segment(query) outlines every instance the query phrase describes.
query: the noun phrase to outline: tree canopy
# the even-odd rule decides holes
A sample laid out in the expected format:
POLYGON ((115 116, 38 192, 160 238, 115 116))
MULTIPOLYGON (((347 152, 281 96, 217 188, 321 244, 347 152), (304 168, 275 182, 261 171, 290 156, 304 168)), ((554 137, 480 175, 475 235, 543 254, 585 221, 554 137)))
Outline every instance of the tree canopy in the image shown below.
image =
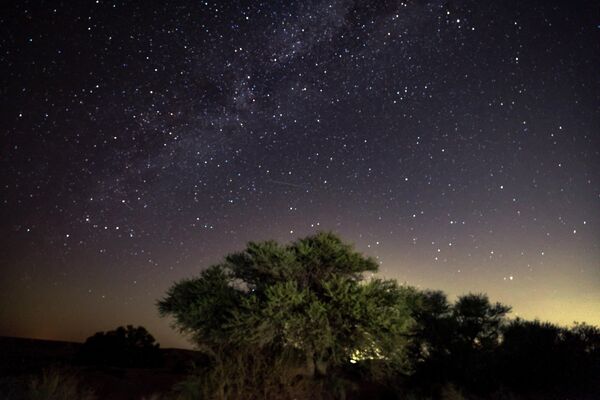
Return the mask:
POLYGON ((78 357, 81 362, 92 364, 125 367, 156 367, 161 365, 162 361, 162 357, 159 344, 155 342, 154 338, 143 326, 135 327, 130 324, 125 327, 121 326, 114 330, 103 332, 98 332, 88 338, 82 346, 79 352, 78 357))
POLYGON ((222 263, 206 268, 198 277, 178 282, 169 289, 165 298, 158 303, 160 314, 173 317, 175 326, 181 331, 190 335, 198 347, 219 359, 223 359, 224 349, 235 349, 236 356, 245 352, 280 365, 287 374, 306 376, 324 376, 337 367, 360 359, 371 358, 394 361, 394 365, 400 365, 404 348, 401 343, 406 337, 411 321, 409 303, 415 293, 412 289, 400 286, 393 280, 366 279, 365 274, 375 272, 379 269, 376 261, 359 253, 332 233, 320 233, 284 245, 272 241, 249 243, 243 251, 226 256, 222 263))
MULTIPOLYGON (((193 340, 209 361, 180 386, 191 398, 240 399, 344 398, 345 391, 354 381, 368 389, 370 383, 400 397, 405 397, 409 386, 425 398, 456 397, 463 391, 488 399, 495 392, 502 398, 504 389, 526 394, 533 389, 545 394, 558 393, 564 397, 600 390, 595 382, 600 370, 600 329, 582 323, 570 329, 536 321, 508 320, 510 307, 490 301, 485 294, 461 295, 452 303, 442 291, 423 291, 374 277, 379 267, 376 261, 363 255, 332 233, 323 232, 285 244, 270 241, 249 243, 244 250, 226 256, 222 262, 204 269, 198 276, 175 283, 158 305, 161 315, 173 317, 174 326, 193 340)), ((372 393, 366 393, 364 398, 374 398, 372 393)))

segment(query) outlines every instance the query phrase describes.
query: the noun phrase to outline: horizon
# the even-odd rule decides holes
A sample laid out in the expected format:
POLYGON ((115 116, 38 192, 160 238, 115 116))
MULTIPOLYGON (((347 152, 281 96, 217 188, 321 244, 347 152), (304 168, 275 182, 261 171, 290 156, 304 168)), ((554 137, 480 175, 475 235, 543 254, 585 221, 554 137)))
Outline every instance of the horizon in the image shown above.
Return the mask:
MULTIPOLYGON (((134 326, 145 326, 153 336, 163 349, 175 349, 196 350, 195 346, 192 341, 185 336, 178 333, 170 327, 171 318, 166 318, 158 317, 158 310, 156 313, 160 329, 157 330, 158 334, 152 329, 145 325, 133 322, 125 322, 118 325, 101 327, 88 333, 81 331, 79 334, 71 336, 35 336, 7 335, 0 331, 0 336, 21 339, 48 340, 52 341, 72 343, 84 343, 87 338, 98 332, 103 332, 116 329, 119 326, 133 325, 134 326), (165 321, 167 325, 165 330, 165 321)), ((579 319, 575 318, 569 320, 571 314, 567 314, 566 319, 558 318, 546 318, 540 317, 530 312, 520 313, 516 313, 513 305, 501 301, 482 291, 474 290, 468 292, 451 294, 442 288, 427 288, 412 286, 420 290, 431 290, 435 291, 440 290, 447 294, 450 301, 453 302, 461 295, 472 293, 481 293, 487 295, 492 303, 498 302, 510 306, 512 310, 507 314, 507 319, 511 321, 519 318, 532 321, 536 320, 542 322, 547 322, 565 328, 573 327, 577 322, 600 327, 600 313, 592 304, 587 315, 592 316, 592 318, 579 319)), ((377 273, 372 276, 387 279, 395 279, 382 277, 377 273)), ((402 285, 409 285, 405 282, 398 282, 402 285)))

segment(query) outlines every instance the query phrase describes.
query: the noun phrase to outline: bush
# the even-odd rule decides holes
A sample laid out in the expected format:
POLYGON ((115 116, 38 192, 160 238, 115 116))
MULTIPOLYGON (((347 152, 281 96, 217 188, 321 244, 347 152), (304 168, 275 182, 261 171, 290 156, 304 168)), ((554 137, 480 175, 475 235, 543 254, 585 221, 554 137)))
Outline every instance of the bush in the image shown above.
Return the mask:
POLYGON ((80 384, 78 377, 73 373, 67 370, 59 368, 49 368, 43 370, 41 376, 35 377, 31 380, 28 386, 27 391, 26 399, 31 400, 95 400, 96 397, 91 389, 86 388, 80 384))
POLYGON ((505 329, 504 338, 499 354, 502 363, 500 373, 505 384, 517 392, 551 392, 572 393, 577 389, 583 392, 594 390, 593 385, 600 375, 600 329, 584 324, 579 324, 570 329, 536 321, 527 321, 516 319, 505 329))
POLYGON ((79 361, 86 364, 121 367, 146 368, 160 367, 163 363, 163 360, 158 343, 156 343, 154 338, 144 327, 134 327, 129 325, 126 327, 120 327, 113 331, 99 332, 88 338, 80 350, 78 357, 79 361))

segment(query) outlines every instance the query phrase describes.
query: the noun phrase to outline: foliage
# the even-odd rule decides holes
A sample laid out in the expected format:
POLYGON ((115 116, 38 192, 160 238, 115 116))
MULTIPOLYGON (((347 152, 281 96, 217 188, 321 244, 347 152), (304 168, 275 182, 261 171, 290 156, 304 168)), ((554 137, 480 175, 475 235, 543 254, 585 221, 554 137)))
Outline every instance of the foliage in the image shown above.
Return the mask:
POLYGON ((250 243, 244 251, 227 256, 223 263, 208 268, 197 277, 176 283, 158 305, 161 314, 174 317, 175 325, 181 332, 190 334, 197 346, 212 356, 214 364, 202 377, 213 383, 204 382, 201 386, 220 398, 250 397, 251 387, 257 397, 264 397, 267 391, 274 393, 280 398, 291 396, 303 387, 310 387, 313 394, 316 390, 314 385, 328 385, 335 381, 335 372, 351 363, 363 359, 376 358, 384 360, 391 366, 401 366, 405 356, 404 345, 410 322, 409 301, 415 294, 414 290, 398 286, 395 281, 375 279, 364 281, 363 273, 377 271, 378 265, 373 259, 364 257, 332 233, 319 233, 284 246, 273 241, 250 243))
POLYGON ((494 359, 493 354, 501 342, 502 330, 505 323, 505 316, 511 308, 498 303, 492 304, 484 294, 470 294, 462 296, 453 304, 449 303, 445 294, 438 291, 424 291, 415 304, 412 314, 415 322, 409 347, 415 379, 440 385, 450 380, 474 388, 480 388, 489 386, 493 377, 487 373, 494 359))
POLYGON ((575 388, 584 389, 600 377, 600 328, 578 323, 571 329, 563 328, 553 324, 536 321, 526 321, 518 319, 508 325, 504 332, 504 340, 499 352, 501 359, 500 373, 503 381, 512 388, 521 392, 539 392, 543 390, 550 390, 558 392, 567 388, 575 388))
POLYGON ((456 335, 455 339, 459 346, 464 346, 470 349, 474 349, 489 350, 494 348, 498 345, 501 334, 501 329, 505 321, 504 318, 511 308, 499 303, 491 304, 487 296, 483 294, 469 294, 460 297, 454 305, 452 309, 452 316, 456 323, 456 335))
POLYGON ((536 321, 508 320, 509 306, 491 302, 485 294, 466 294, 451 303, 442 291, 417 291, 390 280, 364 279, 364 273, 377 272, 377 264, 354 250, 331 233, 318 233, 285 246, 272 241, 249 244, 244 251, 227 256, 224 261, 205 270, 196 278, 184 280, 173 285, 158 305, 162 315, 173 317, 175 327, 189 335, 210 360, 176 388, 177 399, 324 399, 343 398, 351 392, 354 398, 479 398, 502 399, 533 398, 589 398, 590 393, 600 393, 600 329, 580 323, 569 329, 536 321))
POLYGON ((119 327, 115 330, 104 332, 99 332, 88 338, 81 348, 78 357, 81 362, 90 364, 123 367, 156 367, 161 365, 162 361, 162 356, 160 352, 159 345, 151 334, 143 327, 134 327, 130 325, 126 327, 119 327))
POLYGON ((29 384, 26 397, 29 400, 95 400, 96 398, 94 394, 91 390, 86 388, 81 385, 76 375, 66 370, 58 368, 43 369, 41 376, 33 378, 29 384))
POLYGON ((487 296, 470 294, 460 298, 452 305, 442 292, 425 291, 421 293, 411 312, 415 321, 409 346, 409 352, 414 374, 411 381, 419 387, 424 388, 424 394, 443 397, 449 387, 490 397, 495 390, 497 398, 511 398, 513 393, 555 395, 565 397, 600 391, 597 380, 600 375, 600 328, 578 323, 571 329, 537 321, 507 320, 506 315, 511 308, 503 305, 490 303, 487 296), (509 395, 497 395, 507 390, 509 395))

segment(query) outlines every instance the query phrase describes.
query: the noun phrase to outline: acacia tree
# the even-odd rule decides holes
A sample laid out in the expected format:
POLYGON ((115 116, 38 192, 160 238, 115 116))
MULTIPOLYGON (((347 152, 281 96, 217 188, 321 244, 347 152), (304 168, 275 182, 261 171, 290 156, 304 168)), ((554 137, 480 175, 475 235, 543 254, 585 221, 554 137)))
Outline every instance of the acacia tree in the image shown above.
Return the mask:
MULTIPOLYGON (((397 365, 403 358, 405 336, 411 320, 408 304, 414 293, 412 289, 399 286, 395 281, 376 279, 365 280, 364 274, 377 272, 378 264, 371 258, 365 257, 332 233, 319 233, 284 246, 272 241, 248 244, 246 250, 226 256, 224 262, 204 270, 199 277, 178 282, 169 289, 165 298, 158 303, 160 314, 174 317, 174 325, 182 332, 190 335, 198 347, 214 357, 215 368, 230 369, 224 372, 229 378, 239 380, 236 387, 248 387, 248 373, 256 374, 250 380, 261 381, 254 369, 250 372, 250 366, 263 365, 270 375, 276 374, 280 384, 286 380, 327 376, 334 370, 358 359, 375 358, 397 365)), ((223 397, 235 397, 221 385, 219 389, 223 397)), ((221 375, 221 382, 228 381, 221 375)))
POLYGON ((412 331, 412 339, 409 346, 409 353, 417 380, 430 383, 451 380, 474 388, 491 387, 495 378, 489 373, 495 361, 494 353, 500 345, 503 327, 506 323, 506 314, 510 311, 510 307, 497 303, 491 303, 485 294, 469 294, 460 296, 454 304, 449 303, 445 294, 438 291, 425 291, 420 294, 413 309, 413 317, 415 321, 412 331))
POLYGON ((94 364, 127 367, 157 367, 161 365, 163 361, 159 344, 155 342, 154 337, 142 326, 136 327, 129 325, 126 327, 121 326, 114 330, 103 332, 99 332, 89 337, 81 347, 78 354, 78 358, 81 362, 94 364))

